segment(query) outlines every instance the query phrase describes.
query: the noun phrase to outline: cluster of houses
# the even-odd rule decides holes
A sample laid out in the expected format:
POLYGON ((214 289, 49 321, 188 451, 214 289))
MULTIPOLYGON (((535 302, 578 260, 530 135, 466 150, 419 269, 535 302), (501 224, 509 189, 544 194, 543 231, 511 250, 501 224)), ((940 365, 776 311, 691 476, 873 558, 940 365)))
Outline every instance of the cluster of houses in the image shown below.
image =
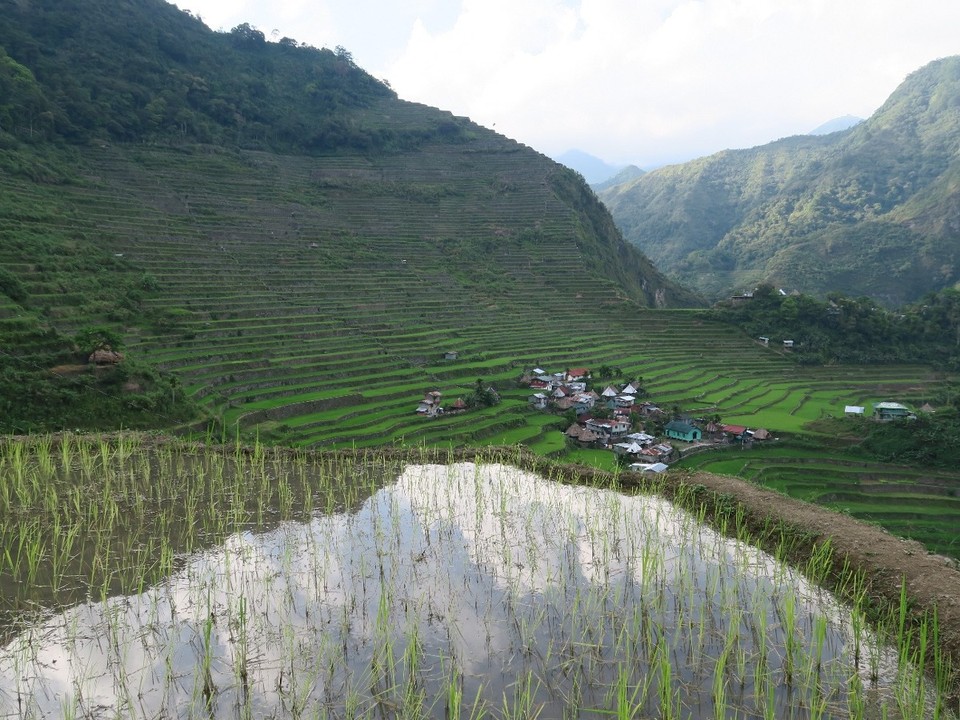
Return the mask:
MULTIPOLYGON (((905 419, 910 420, 917 420, 917 415, 906 406, 902 404, 889 401, 875 403, 873 406, 873 418, 880 421, 901 420, 905 419)), ((865 406, 846 405, 845 410, 845 415, 857 417, 862 417, 866 415, 866 410, 865 406)), ((929 403, 925 403, 918 411, 928 414, 934 412, 934 409, 929 403)))
POLYGON ((466 403, 462 397, 458 398, 449 409, 445 409, 441 404, 442 398, 442 393, 438 391, 428 391, 418 405, 416 413, 423 417, 432 418, 447 414, 463 413, 467 408, 466 403))
POLYGON ((675 449, 670 440, 693 444, 738 441, 742 443, 770 439, 770 433, 766 429, 750 430, 744 426, 676 419, 667 422, 668 414, 651 402, 640 399, 641 389, 632 383, 619 387, 610 384, 599 393, 588 388, 589 372, 588 368, 573 368, 564 372, 548 373, 539 367, 521 377, 521 382, 536 391, 528 399, 531 406, 544 411, 575 412, 578 419, 564 432, 569 440, 583 447, 606 448, 630 461, 632 469, 658 471, 666 468, 666 462, 673 458, 675 449), (632 432, 634 420, 663 424, 664 441, 644 432, 632 432), (595 412, 602 407, 604 412, 595 412))
POLYGON ((587 388, 590 375, 588 368, 573 368, 564 372, 549 374, 538 367, 521 378, 520 382, 537 391, 528 398, 530 403, 535 409, 546 410, 550 409, 565 412, 572 409, 579 415, 588 413, 601 403, 613 411, 614 416, 628 417, 633 411, 649 413, 660 410, 650 403, 641 403, 642 407, 637 407, 637 400, 640 389, 631 383, 619 390, 613 386, 608 386, 599 394, 587 388))

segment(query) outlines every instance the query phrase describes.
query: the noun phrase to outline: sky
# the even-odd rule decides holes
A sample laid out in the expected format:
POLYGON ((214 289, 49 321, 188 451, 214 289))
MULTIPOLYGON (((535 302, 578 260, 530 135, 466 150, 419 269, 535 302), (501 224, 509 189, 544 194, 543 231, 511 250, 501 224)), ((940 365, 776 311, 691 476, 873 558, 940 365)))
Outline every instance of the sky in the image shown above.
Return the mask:
POLYGON ((634 164, 646 169, 706 155, 725 149, 751 147, 812 130, 839 116, 869 117, 911 72, 938 58, 960 54, 960 3, 955 0, 177 0, 176 5, 197 15, 213 30, 226 30, 246 21, 275 41, 285 36, 317 47, 346 47, 359 67, 390 84, 400 98, 434 106, 465 117, 551 156, 577 149, 616 165, 634 164))

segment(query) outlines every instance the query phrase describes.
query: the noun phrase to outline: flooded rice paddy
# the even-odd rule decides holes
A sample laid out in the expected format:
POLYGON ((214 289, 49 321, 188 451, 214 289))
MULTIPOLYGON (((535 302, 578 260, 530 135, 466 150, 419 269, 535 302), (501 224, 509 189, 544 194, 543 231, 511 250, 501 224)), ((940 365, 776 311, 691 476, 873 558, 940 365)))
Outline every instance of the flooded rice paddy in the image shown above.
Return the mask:
MULTIPOLYGON (((169 547, 142 534, 127 548, 134 573, 96 571, 98 545, 79 546, 57 579, 48 560, 35 559, 34 584, 62 591, 69 602, 32 602, 24 590, 7 606, 7 638, 0 652, 0 718, 271 718, 922 718, 947 717, 935 681, 923 678, 912 654, 869 627, 861 608, 842 604, 785 564, 741 541, 725 537, 661 498, 559 483, 501 463, 415 464, 353 472, 235 457, 219 493, 244 480, 233 500, 210 494, 213 463, 151 457, 144 463, 132 452, 111 458, 121 468, 110 495, 134 516, 136 501, 150 508, 178 487, 233 518, 196 536, 178 526, 179 545, 169 547), (169 560, 156 564, 136 550, 147 544, 169 560), (325 472, 337 481, 336 493, 313 482, 325 472), (168 471, 195 475, 182 486, 162 475, 168 471), (286 501, 286 512, 269 510, 286 501)), ((31 570, 28 552, 19 566, 8 549, 5 576, 23 581, 31 570)), ((211 522, 212 511, 195 507, 195 527, 211 522)), ((60 486, 58 504, 84 473, 78 466, 73 483, 60 486)), ((103 463, 90 461, 90 473, 104 472, 103 463)), ((158 509, 152 522, 171 528, 158 509)), ((17 506, 13 494, 5 500, 8 513, 17 506)), ((83 533, 100 527, 88 518, 83 533)))

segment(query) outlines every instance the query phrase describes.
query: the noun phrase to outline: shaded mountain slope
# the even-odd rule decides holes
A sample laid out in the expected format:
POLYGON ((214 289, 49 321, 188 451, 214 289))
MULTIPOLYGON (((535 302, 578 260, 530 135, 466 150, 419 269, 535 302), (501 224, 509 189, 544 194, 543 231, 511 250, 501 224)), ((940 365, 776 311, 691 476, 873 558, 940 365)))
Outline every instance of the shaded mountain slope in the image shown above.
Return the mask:
POLYGON ((748 150, 728 151, 686 164, 660 169, 631 182, 600 193, 628 240, 639 245, 663 271, 715 298, 762 282, 821 295, 835 290, 850 295, 868 295, 892 305, 913 300, 932 290, 949 286, 960 280, 960 201, 956 192, 960 165, 960 57, 939 60, 910 75, 870 119, 848 130, 819 137, 793 137, 748 150))

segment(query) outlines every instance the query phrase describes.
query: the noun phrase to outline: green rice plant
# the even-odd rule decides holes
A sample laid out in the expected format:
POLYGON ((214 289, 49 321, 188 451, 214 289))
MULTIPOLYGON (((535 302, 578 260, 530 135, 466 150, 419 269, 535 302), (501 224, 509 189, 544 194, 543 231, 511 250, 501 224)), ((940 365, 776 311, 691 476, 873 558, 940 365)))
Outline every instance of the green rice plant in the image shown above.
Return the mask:
POLYGON ((72 434, 68 432, 62 432, 59 436, 59 444, 61 471, 65 473, 71 470, 73 466, 73 454, 74 446, 72 434))
MULTIPOLYGON (((32 541, 41 548, 38 573, 52 589, 70 582, 72 558, 82 563, 93 596, 109 600, 112 592, 158 597, 181 581, 178 568, 187 568, 188 604, 199 609, 194 690, 197 708, 232 706, 249 717, 265 672, 258 647, 278 651, 284 712, 301 715, 322 700, 331 713, 353 707, 360 715, 404 709, 408 716, 430 716, 456 699, 458 707, 473 695, 474 714, 509 712, 571 717, 593 709, 684 717, 689 702, 700 702, 718 716, 754 705, 759 716, 802 702, 812 713, 829 714, 840 691, 854 707, 848 674, 856 653, 836 657, 834 621, 810 609, 822 599, 788 589, 798 575, 767 563, 733 540, 719 537, 652 498, 611 495, 609 491, 550 484, 550 492, 517 471, 480 465, 425 471, 407 466, 396 485, 383 488, 378 475, 396 476, 396 466, 373 454, 359 454, 345 474, 329 463, 271 451, 218 451, 217 460, 166 448, 145 466, 132 448, 128 454, 112 451, 110 494, 90 504, 83 493, 58 487, 56 511, 42 493, 35 496, 37 507, 56 529, 57 540, 38 531, 4 547, 2 566, 28 568, 27 549, 32 541), (293 543, 294 523, 252 533, 260 503, 266 520, 297 517, 306 488, 334 513, 310 517, 303 547, 293 543), (518 679, 512 687, 466 688, 464 674, 444 669, 464 653, 518 679), (228 537, 227 549, 208 580, 196 567, 228 537), (271 623, 250 609, 240 587, 266 595, 250 601, 269 608, 271 623), (683 545, 697 545, 708 560, 703 568, 685 559, 683 545), (476 605, 476 621, 446 617, 476 605), (460 629, 476 634, 477 646, 459 645, 460 629), (773 586, 779 602, 771 610, 764 600, 773 586), (151 466, 150 477, 140 479, 129 470, 151 466), (791 686, 788 695, 769 695, 778 684, 791 686), (456 567, 473 569, 461 578, 446 575, 456 567), (49 555, 62 549, 65 560, 55 567, 49 555), (74 506, 82 512, 82 523, 71 526, 74 506), (118 537, 152 528, 159 534, 118 537), (632 515, 640 505, 652 508, 649 515, 632 515), (782 653, 779 678, 771 658, 782 653), (217 646, 231 648, 227 655, 215 656, 217 646), (364 548, 345 551, 347 541, 364 548)), ((903 661, 929 660, 937 667, 935 625, 904 631, 914 644, 903 661)), ((915 713, 922 703, 910 688, 918 673, 904 671, 898 704, 915 713)), ((182 673, 166 647, 155 656, 167 679, 182 673)), ((120 697, 144 685, 135 668, 125 667, 120 697)), ((746 519, 734 510, 730 526, 741 536, 746 519)), ((513 452, 486 456, 495 461, 522 459, 513 452)), ((140 631, 117 628, 115 644, 140 631)), ((562 467, 547 470, 560 481, 572 479, 562 467)), ((161 626, 164 613, 152 611, 149 627, 161 626)), ((781 533, 782 554, 790 554, 789 538, 781 533)), ((933 684, 923 704, 935 707, 933 684)), ((876 644, 865 626, 861 643, 876 644)), ((438 455, 424 449, 421 458, 433 462, 438 455)))
POLYGON ((505 690, 503 696, 501 716, 505 720, 536 720, 542 712, 542 706, 538 705, 535 698, 540 685, 539 679, 533 677, 533 673, 528 670, 515 679, 512 685, 513 693, 512 697, 508 698, 505 690))

